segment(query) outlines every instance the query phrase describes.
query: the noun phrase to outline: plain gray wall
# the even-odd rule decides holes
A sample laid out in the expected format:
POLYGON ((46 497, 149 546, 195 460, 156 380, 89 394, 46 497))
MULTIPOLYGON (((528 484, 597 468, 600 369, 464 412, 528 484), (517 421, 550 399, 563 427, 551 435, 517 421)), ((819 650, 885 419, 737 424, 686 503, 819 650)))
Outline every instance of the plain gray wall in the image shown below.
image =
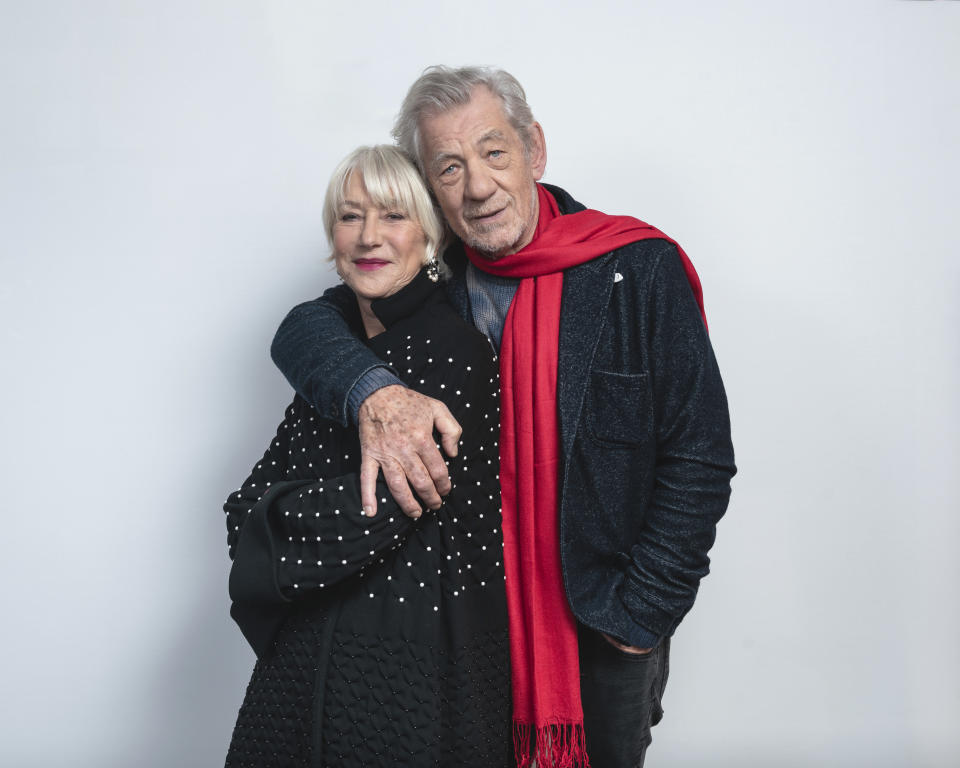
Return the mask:
POLYGON ((645 218, 681 241, 701 272, 714 342, 728 388, 740 471, 699 602, 676 636, 666 718, 656 730, 649 766, 955 766, 960 758, 960 499, 957 211, 960 170, 960 1, 611 3, 347 3, 185 0, 116 2, 3 2, 0 18, 0 210, 2 377, 0 465, 5 496, 1 589, 3 625, 0 764, 17 768, 209 767, 221 763, 254 658, 227 614, 225 529, 220 505, 264 449, 291 393, 268 359, 269 341, 285 310, 333 283, 319 216, 325 182, 335 162, 357 144, 384 141, 406 88, 429 63, 494 63, 518 75, 546 132, 549 154, 546 178, 595 208, 645 218))

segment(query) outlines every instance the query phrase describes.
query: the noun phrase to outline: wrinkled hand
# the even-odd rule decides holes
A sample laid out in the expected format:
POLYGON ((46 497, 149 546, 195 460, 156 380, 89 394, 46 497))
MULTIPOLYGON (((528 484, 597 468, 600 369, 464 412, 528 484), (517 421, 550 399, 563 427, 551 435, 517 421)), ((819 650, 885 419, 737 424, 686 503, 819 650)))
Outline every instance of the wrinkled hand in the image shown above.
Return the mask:
POLYGON ((652 652, 655 648, 640 648, 624 644, 608 635, 601 632, 602 635, 606 641, 620 650, 628 654, 643 655, 652 652))
POLYGON ((393 385, 379 389, 365 399, 359 410, 359 434, 362 453, 360 483, 364 514, 373 517, 377 509, 376 486, 378 472, 382 471, 391 494, 406 515, 415 518, 423 512, 413 493, 414 491, 430 509, 438 509, 451 486, 446 464, 434 441, 434 428, 439 433, 443 449, 449 457, 455 456, 462 429, 443 403, 399 385, 393 385))

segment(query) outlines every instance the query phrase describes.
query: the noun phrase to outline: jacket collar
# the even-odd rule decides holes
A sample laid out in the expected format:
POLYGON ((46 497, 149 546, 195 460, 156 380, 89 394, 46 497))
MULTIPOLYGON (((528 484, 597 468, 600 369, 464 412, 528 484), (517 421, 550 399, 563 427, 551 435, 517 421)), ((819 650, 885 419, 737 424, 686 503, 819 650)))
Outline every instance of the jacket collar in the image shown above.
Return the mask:
MULTIPOLYGON (((565 459, 569 457, 588 384, 587 379, 596 348, 613 285, 613 275, 616 259, 608 254, 565 271, 562 299, 562 307, 559 342, 557 397, 562 453, 565 459)), ((472 323, 465 274, 468 261, 461 242, 458 238, 445 250, 444 257, 453 274, 446 286, 447 294, 466 322, 472 323)), ((560 187, 543 184, 556 200, 561 213, 565 215, 584 210, 585 206, 560 187)))
POLYGON ((563 277, 558 353, 557 397, 560 438, 564 459, 569 458, 589 382, 588 378, 607 312, 614 283, 614 275, 617 258, 613 252, 566 270, 563 277))

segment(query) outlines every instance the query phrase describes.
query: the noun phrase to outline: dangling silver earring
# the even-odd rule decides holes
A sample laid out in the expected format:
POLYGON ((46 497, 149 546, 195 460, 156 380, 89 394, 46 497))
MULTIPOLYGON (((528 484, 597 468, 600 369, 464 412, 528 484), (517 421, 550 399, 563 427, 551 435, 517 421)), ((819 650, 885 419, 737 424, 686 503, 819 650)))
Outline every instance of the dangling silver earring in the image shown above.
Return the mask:
POLYGON ((426 273, 428 278, 435 283, 439 281, 440 274, 439 273, 439 265, 436 256, 432 254, 426 265, 426 273))

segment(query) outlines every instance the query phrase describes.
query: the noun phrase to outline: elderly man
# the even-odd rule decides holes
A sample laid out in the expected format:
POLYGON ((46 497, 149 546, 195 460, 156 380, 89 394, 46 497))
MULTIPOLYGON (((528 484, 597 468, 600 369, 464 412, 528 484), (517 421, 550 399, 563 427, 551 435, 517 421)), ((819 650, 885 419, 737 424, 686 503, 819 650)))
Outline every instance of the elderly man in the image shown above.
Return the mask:
MULTIPOLYGON (((400 146, 415 158, 457 240, 443 254, 453 274, 446 286, 452 301, 499 349, 501 365, 501 469, 504 552, 511 639, 515 748, 518 765, 585 764, 587 753, 594 768, 642 765, 666 681, 670 637, 694 601, 735 471, 725 395, 706 329, 697 277, 681 248, 663 234, 638 220, 587 210, 561 188, 538 184, 546 164, 546 143, 518 82, 506 72, 490 69, 431 67, 414 83, 405 99, 394 132, 400 146)), ((403 387, 391 371, 354 337, 340 286, 290 312, 274 340, 273 358, 294 387, 325 416, 358 424, 363 448, 362 496, 366 514, 376 514, 375 483, 380 470, 398 503, 412 516, 439 506, 450 487, 433 429, 448 454, 456 453, 459 428, 442 405, 403 387)))

